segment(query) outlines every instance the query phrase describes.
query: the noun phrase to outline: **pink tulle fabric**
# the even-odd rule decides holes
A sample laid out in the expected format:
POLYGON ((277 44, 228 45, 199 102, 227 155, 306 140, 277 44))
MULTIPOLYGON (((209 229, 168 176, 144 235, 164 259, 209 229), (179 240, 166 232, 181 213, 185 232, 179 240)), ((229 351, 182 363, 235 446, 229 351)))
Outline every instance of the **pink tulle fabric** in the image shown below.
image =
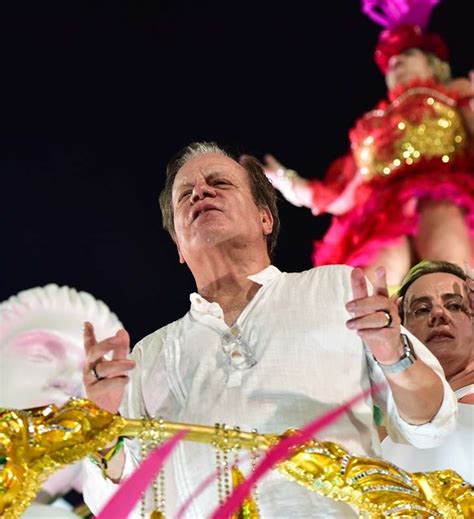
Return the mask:
POLYGON ((449 201, 464 209, 468 226, 474 239, 474 178, 471 160, 466 157, 447 164, 442 163, 439 159, 421 161, 402 172, 397 173, 396 178, 371 182, 371 194, 365 202, 342 216, 334 217, 331 226, 322 241, 315 242, 313 257, 314 265, 335 264, 348 264, 354 266, 364 267, 373 263, 381 249, 397 244, 402 236, 413 236, 417 232, 419 217, 419 209, 425 200, 449 201))

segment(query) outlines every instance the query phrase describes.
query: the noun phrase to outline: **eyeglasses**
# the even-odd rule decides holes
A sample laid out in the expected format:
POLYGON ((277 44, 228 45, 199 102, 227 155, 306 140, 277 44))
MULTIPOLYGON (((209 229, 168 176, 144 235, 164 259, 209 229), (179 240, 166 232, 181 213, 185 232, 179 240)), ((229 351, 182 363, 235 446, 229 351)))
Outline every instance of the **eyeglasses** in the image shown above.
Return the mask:
POLYGON ((254 353, 252 349, 241 335, 240 329, 236 324, 230 328, 230 330, 222 335, 222 346, 228 364, 235 369, 244 370, 251 368, 257 363, 254 353))

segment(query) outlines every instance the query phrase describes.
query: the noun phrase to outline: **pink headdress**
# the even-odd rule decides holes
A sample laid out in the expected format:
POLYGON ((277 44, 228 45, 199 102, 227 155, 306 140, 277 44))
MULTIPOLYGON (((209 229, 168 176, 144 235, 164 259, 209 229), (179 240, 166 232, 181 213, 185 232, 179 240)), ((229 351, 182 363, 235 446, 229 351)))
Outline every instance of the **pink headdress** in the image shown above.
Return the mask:
POLYGON ((434 54, 444 61, 448 60, 448 50, 446 45, 438 34, 425 32, 433 8, 438 4, 440 0, 362 0, 362 10, 370 19, 385 28, 380 34, 378 43, 376 47, 374 58, 381 71, 385 74, 387 70, 390 57, 398 54, 410 48, 416 48, 434 54))

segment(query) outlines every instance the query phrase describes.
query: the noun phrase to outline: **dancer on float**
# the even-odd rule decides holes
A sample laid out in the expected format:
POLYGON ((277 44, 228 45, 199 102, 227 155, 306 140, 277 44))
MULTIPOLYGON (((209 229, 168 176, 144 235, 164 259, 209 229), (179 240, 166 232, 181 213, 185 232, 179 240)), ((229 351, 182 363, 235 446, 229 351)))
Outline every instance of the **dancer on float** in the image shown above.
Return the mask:
POLYGON ((372 280, 376 266, 385 265, 389 285, 399 285, 409 268, 420 259, 451 261, 462 265, 472 260, 474 221, 474 77, 451 79, 447 48, 440 36, 425 30, 430 12, 437 0, 380 2, 364 0, 363 9, 373 20, 384 25, 375 52, 375 60, 385 77, 388 90, 387 98, 358 120, 350 133, 351 152, 334 161, 323 180, 308 180, 285 168, 271 155, 266 156, 266 174, 287 200, 295 205, 311 208, 314 214, 330 213, 334 215, 331 226, 321 242, 316 242, 313 259, 316 265, 343 263, 363 268, 372 280))

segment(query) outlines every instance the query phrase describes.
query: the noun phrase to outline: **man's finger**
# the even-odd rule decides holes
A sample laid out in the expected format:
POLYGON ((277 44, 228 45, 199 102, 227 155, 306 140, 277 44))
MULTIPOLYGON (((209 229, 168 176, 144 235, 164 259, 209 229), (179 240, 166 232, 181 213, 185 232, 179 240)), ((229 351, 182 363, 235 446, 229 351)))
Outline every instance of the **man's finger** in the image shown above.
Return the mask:
POLYGON ((113 360, 126 359, 128 356, 130 351, 129 347, 130 343, 130 338, 128 333, 125 329, 121 329, 116 333, 115 338, 118 341, 120 341, 114 349, 113 351, 112 358, 113 360))
POLYGON ((133 370, 136 364, 135 361, 126 359, 128 360, 107 361, 103 361, 96 364, 94 369, 97 374, 99 378, 98 380, 92 369, 87 371, 86 375, 90 381, 90 383, 95 383, 102 379, 125 375, 127 375, 129 371, 133 370))
POLYGON ((388 318, 389 312, 385 310, 381 311, 377 311, 368 315, 366 315, 348 320, 346 324, 349 329, 360 330, 375 329, 379 329, 386 328, 388 323, 393 321, 393 317, 389 320, 388 318))
POLYGON ((110 378, 105 378, 95 382, 90 386, 90 390, 96 390, 101 387, 101 392, 105 390, 105 389, 109 392, 111 392, 124 388, 127 384, 129 380, 129 375, 123 375, 110 378))
POLYGON ((354 268, 351 273, 351 282, 353 294, 353 299, 359 299, 364 298, 368 296, 368 290, 366 281, 365 276, 361 268, 354 268))
POLYGON ((353 300, 346 305, 346 308, 352 313, 353 317, 358 317, 371 314, 376 312, 391 311, 397 312, 397 311, 392 300, 380 295, 374 295, 359 299, 353 300))
MULTIPOLYGON (((93 365, 97 362, 102 359, 103 356, 112 351, 112 359, 114 356, 116 348, 121 352, 125 349, 122 342, 121 338, 114 336, 99 342, 97 342, 88 350, 87 355, 87 362, 89 365, 93 365)), ((121 358, 126 358, 128 354, 124 356, 122 353, 114 358, 121 358)))
POLYGON ((381 295, 389 298, 389 293, 387 284, 386 279, 386 272, 384 267, 378 267, 375 272, 374 294, 381 295))
POLYGON ((266 165, 270 168, 276 170, 283 167, 281 163, 273 156, 271 154, 267 154, 264 158, 266 165))
POLYGON ((86 321, 84 324, 83 333, 84 342, 84 346, 86 353, 87 354, 90 350, 97 342, 94 331, 94 328, 91 322, 86 321))

